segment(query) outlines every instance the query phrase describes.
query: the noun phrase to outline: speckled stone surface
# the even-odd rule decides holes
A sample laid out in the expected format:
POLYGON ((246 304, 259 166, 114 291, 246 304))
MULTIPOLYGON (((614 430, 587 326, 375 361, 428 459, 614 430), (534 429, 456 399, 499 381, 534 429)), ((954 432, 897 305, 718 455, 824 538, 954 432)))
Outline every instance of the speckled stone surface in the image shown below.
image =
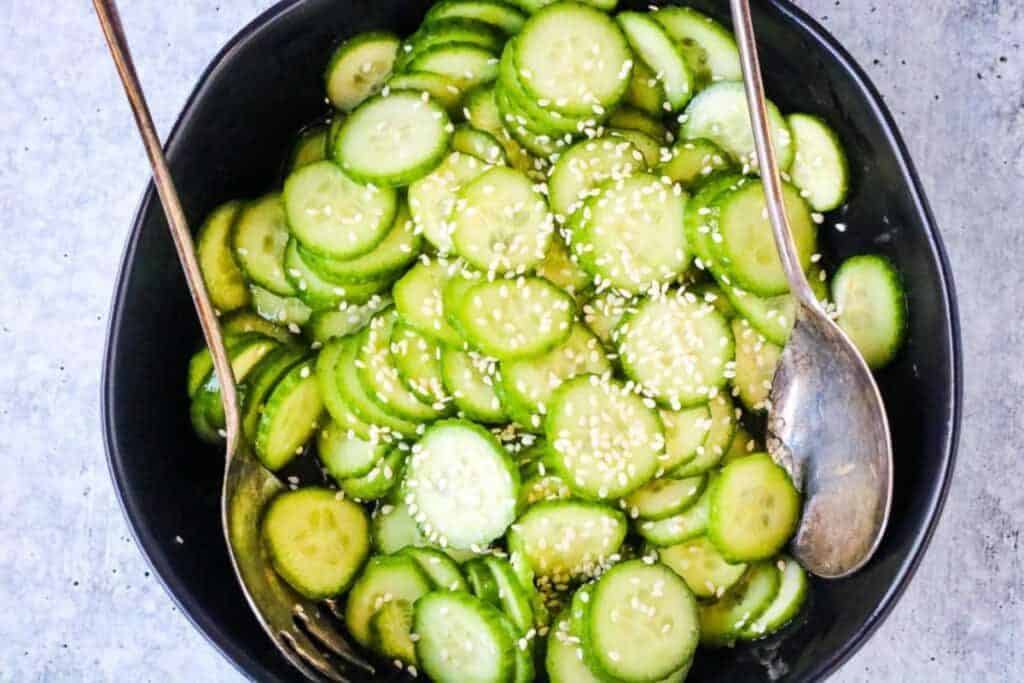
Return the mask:
MULTIPOLYGON (((114 276, 134 209, 147 178, 146 162, 88 2, 3 1, 0 5, 0 385, 0 578, 0 681, 227 681, 241 678, 174 607, 131 539, 108 478, 101 440, 98 403, 101 355, 114 276)), ((1019 361, 1024 338, 1024 239, 1024 0, 801 0, 863 63, 887 100, 907 139, 950 251, 959 291, 965 346, 965 413, 959 463, 946 511, 926 559, 896 612, 835 681, 1024 681, 1024 573, 1019 535, 1024 521, 1024 364, 1019 361)), ((267 0, 135 0, 123 3, 123 16, 158 126, 166 133, 205 64, 231 35, 271 3, 267 0)))

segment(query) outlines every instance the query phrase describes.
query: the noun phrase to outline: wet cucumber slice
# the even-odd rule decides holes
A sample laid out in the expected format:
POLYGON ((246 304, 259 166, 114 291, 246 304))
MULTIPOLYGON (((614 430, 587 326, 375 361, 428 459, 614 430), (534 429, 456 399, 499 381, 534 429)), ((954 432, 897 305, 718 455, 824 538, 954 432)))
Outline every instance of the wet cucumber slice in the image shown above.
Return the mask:
POLYGON ((356 641, 365 647, 372 646, 371 619, 388 602, 403 600, 412 604, 432 590, 432 583, 412 558, 398 555, 372 557, 363 572, 353 585, 347 597, 345 611, 345 622, 349 632, 356 641))
POLYGON ((839 312, 837 322, 862 354, 870 367, 878 369, 890 362, 903 344, 907 327, 906 300, 899 274, 888 260, 879 255, 864 255, 850 258, 842 264, 837 272, 832 285, 833 297, 839 312))
POLYGON ((325 75, 327 97, 335 107, 344 111, 349 111, 380 90, 390 74, 398 53, 399 39, 394 34, 383 32, 369 32, 360 34, 340 44, 335 50, 328 64, 325 75))
POLYGON ((660 549, 658 553, 659 560, 681 576, 694 594, 699 598, 719 598, 743 576, 747 568, 745 563, 732 564, 726 561, 711 542, 703 536, 684 543, 660 549))
POLYGON ((316 431, 324 409, 317 379, 313 371, 315 362, 307 361, 291 369, 277 384, 267 399, 258 424, 254 443, 256 454, 264 465, 272 470, 280 469, 302 451, 303 447, 316 431))
POLYGON ((714 647, 728 646, 735 642, 747 627, 768 609, 778 593, 780 585, 780 572, 772 562, 766 561, 753 564, 740 581, 714 603, 700 606, 700 645, 714 647))
POLYGON ((212 303, 217 310, 224 313, 246 306, 250 300, 250 294, 242 272, 236 260, 231 244, 232 226, 242 207, 242 202, 232 201, 224 204, 214 210, 200 228, 196 241, 197 256, 205 284, 212 303))
POLYGON ((512 681, 515 674, 516 662, 515 640, 504 625, 504 617, 498 609, 469 594, 460 592, 432 592, 415 603, 414 631, 418 636, 416 652, 424 673, 437 683, 462 683, 468 681, 483 683, 500 683, 512 681))
POLYGON ((631 515, 642 519, 658 521, 677 514, 696 502, 706 486, 706 477, 699 475, 683 479, 655 479, 633 492, 623 500, 631 515))
POLYGON ((781 584, 775 598, 760 616, 741 632, 740 639, 747 640, 762 638, 780 630, 795 618, 806 600, 809 587, 808 575, 795 560, 787 556, 781 556, 775 563, 781 574, 781 584))

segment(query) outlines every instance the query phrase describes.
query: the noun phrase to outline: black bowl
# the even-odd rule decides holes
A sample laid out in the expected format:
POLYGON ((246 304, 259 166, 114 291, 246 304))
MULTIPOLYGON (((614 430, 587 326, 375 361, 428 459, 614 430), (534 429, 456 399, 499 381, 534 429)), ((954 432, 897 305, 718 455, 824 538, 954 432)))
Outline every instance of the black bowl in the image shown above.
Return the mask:
MULTIPOLYGON (((878 376, 895 433, 895 497, 889 529, 875 559, 852 579, 814 583, 812 602, 800 622, 769 644, 700 655, 690 680, 769 680, 769 667, 791 681, 819 680, 829 674, 861 646, 893 607, 920 561, 936 523, 952 472, 961 405, 960 342, 952 279, 941 240, 904 145, 881 98, 852 58, 813 20, 785 0, 756 2, 755 17, 769 93, 784 111, 808 111, 822 115, 836 127, 850 154, 853 177, 852 201, 841 217, 851 227, 846 233, 825 230, 826 257, 833 262, 855 253, 881 250, 896 262, 906 281, 911 313, 909 341, 897 362, 878 376)), ((106 444, 114 483, 139 544, 185 614, 241 670, 259 680, 297 680, 250 614, 228 563, 217 507, 223 456, 198 442, 190 429, 184 383, 186 364, 201 335, 158 201, 151 185, 138 210, 117 284, 105 361, 103 407, 106 444)), ((167 143, 167 153, 186 213, 193 225, 222 200, 261 194, 279 181, 280 159, 301 126, 324 112, 321 73, 333 42, 358 31, 384 27, 406 34, 416 27, 427 3, 413 0, 285 0, 257 18, 220 52, 192 94, 167 143)), ((725 2, 693 0, 694 5, 725 21, 725 2)))

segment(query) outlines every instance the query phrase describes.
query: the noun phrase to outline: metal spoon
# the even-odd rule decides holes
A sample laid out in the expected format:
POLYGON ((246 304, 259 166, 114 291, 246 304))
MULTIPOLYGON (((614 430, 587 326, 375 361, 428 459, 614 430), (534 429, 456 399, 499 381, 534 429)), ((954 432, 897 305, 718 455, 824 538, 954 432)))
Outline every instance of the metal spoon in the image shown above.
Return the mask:
POLYGON ((264 630, 287 660, 311 680, 347 681, 344 673, 354 667, 372 675, 375 669, 360 657, 316 605, 298 595, 279 579, 267 559, 262 547, 259 527, 262 511, 267 501, 285 488, 281 481, 255 458, 242 434, 238 396, 231 367, 215 312, 202 278, 189 228, 137 75, 114 0, 92 0, 137 124, 153 170, 154 182, 166 215, 178 257, 183 269, 220 385, 220 392, 226 420, 226 456, 221 502, 221 520, 233 568, 247 602, 264 630))
POLYGON ((816 299, 803 272, 784 209, 780 175, 770 135, 762 79, 748 0, 730 0, 757 154, 777 250, 797 306, 793 331, 780 359, 772 384, 768 422, 768 447, 773 459, 785 468, 804 495, 803 514, 791 548, 797 560, 812 573, 825 578, 846 577, 864 566, 876 551, 887 525, 892 495, 892 451, 889 427, 881 395, 866 362, 844 332, 831 320, 816 299))

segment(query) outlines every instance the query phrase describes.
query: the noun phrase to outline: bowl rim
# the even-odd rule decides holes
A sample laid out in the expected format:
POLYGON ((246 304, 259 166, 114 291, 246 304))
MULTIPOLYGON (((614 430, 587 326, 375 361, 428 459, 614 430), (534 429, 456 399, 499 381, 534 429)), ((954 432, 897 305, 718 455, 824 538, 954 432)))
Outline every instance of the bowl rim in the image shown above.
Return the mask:
MULTIPOLYGON (((961 425, 963 393, 962 370, 962 342, 955 285, 949 258, 917 172, 892 114, 868 75, 847 50, 819 22, 788 0, 766 0, 767 5, 811 38, 843 68, 882 125, 886 139, 897 151, 897 162, 903 177, 907 178, 915 210, 923 220, 929 245, 937 259, 941 291, 949 317, 949 330, 943 341, 948 345, 951 359, 949 421, 944 427, 944 444, 940 468, 940 485, 934 489, 928 502, 927 521, 914 534, 909 553, 879 602, 861 625, 832 656, 815 664, 806 674, 813 680, 823 680, 835 672, 862 648, 893 610, 918 569, 936 529, 948 495, 956 461, 961 425)), ((144 216, 157 199, 151 178, 134 213, 131 228, 119 264, 108 319, 101 380, 101 421, 109 474, 120 506, 134 540, 159 582, 183 615, 238 672, 248 678, 262 666, 233 642, 178 580, 166 573, 169 561, 164 542, 142 523, 138 504, 125 491, 124 461, 115 439, 113 370, 120 343, 120 332, 128 281, 126 276, 137 250, 144 216)), ((166 156, 173 158, 179 146, 178 134, 198 101, 205 96, 212 75, 233 51, 269 24, 304 4, 305 0, 281 0, 252 19, 221 48, 206 66, 176 119, 165 144, 166 156)))

